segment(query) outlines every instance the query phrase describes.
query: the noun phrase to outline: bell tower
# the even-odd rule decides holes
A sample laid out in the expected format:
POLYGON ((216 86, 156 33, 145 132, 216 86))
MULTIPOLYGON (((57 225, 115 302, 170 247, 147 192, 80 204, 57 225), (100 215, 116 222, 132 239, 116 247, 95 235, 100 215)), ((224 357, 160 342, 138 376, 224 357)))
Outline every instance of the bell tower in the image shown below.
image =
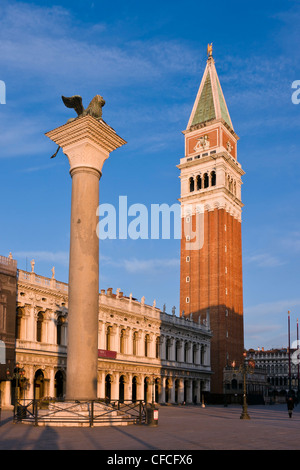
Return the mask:
POLYGON ((223 393, 223 369, 234 361, 237 365, 242 362, 244 344, 243 321, 242 247, 241 232, 241 214, 243 205, 241 199, 241 190, 243 170, 237 159, 237 145, 238 137, 234 130, 217 73, 212 53, 212 44, 207 49, 207 63, 186 129, 183 133, 185 137, 185 155, 178 166, 180 171, 181 189, 182 227, 180 285, 180 315, 192 316, 194 321, 209 322, 213 335, 211 345, 211 368, 213 373, 211 381, 211 393, 223 393))

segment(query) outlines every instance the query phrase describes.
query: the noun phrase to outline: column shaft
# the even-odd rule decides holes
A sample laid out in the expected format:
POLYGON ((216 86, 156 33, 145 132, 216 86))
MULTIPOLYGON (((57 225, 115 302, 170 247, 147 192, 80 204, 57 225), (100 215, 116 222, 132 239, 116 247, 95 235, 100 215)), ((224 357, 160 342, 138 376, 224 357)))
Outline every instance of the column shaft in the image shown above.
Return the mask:
POLYGON ((100 174, 95 170, 83 167, 71 170, 72 182, 72 197, 69 278, 69 320, 67 372, 67 399, 93 399, 97 397, 97 360, 98 336, 99 288, 99 242, 96 231, 97 223, 96 213, 99 203, 99 180, 100 174))

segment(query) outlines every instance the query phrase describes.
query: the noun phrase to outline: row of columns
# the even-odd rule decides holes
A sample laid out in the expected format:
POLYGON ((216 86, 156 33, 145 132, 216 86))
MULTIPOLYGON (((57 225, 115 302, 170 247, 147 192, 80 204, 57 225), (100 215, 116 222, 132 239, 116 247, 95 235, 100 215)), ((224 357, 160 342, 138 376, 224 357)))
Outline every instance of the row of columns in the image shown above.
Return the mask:
POLYGON ((63 320, 60 325, 60 345, 67 345, 67 323, 64 322, 65 317, 63 313, 47 309, 43 310, 34 306, 27 306, 25 307, 19 307, 17 310, 18 339, 29 341, 37 341, 38 335, 39 322, 41 322, 40 329, 41 327, 41 335, 40 342, 51 344, 58 344, 58 323, 60 318, 63 320))
MULTIPOLYGON (((139 374, 129 373, 100 371, 98 374, 97 395, 100 398, 105 398, 111 401, 123 400, 136 401, 141 400, 147 402, 170 403, 200 403, 202 400, 202 394, 206 389, 206 383, 205 379, 195 378, 180 378, 161 376, 152 376, 145 374, 139 374)), ((57 396, 55 388, 55 375, 57 371, 53 369, 48 369, 46 377, 41 369, 37 371, 31 367, 26 369, 26 373, 27 383, 25 387, 20 389, 19 399, 27 402, 35 398, 38 399, 47 396, 53 397, 57 396), (40 373, 42 377, 41 384, 41 389, 35 389, 36 381, 37 380, 36 373, 40 373)), ((11 381, 1 382, 1 402, 2 406, 11 405, 11 381)), ((64 378, 63 390, 65 390, 65 375, 62 371, 64 378)))
POLYGON ((115 372, 111 373, 103 371, 100 374, 98 382, 98 397, 104 397, 112 401, 116 400, 125 400, 136 401, 141 400, 147 402, 152 402, 152 400, 159 403, 200 403, 202 400, 202 394, 206 389, 207 383, 205 379, 195 378, 180 378, 161 376, 152 376, 145 374, 140 374, 115 372))
MULTIPOLYGON (((137 356, 145 356, 145 343, 147 340, 147 357, 165 360, 192 363, 200 365, 208 365, 209 361, 208 354, 208 348, 202 344, 166 336, 162 335, 158 336, 151 332, 147 332, 140 330, 133 330, 132 328, 109 324, 102 328, 99 334, 99 349, 108 349, 121 353, 121 334, 123 334, 124 347, 122 353, 125 354, 134 354, 137 356), (107 348, 107 330, 110 326, 110 343, 109 348, 107 348), (157 341, 159 341, 159 353, 157 358, 157 341), (136 348, 135 353, 133 344, 136 340, 136 348)), ((20 331, 19 338, 29 341, 37 341, 37 333, 40 311, 43 316, 40 342, 51 344, 58 344, 58 324, 60 313, 48 310, 43 312, 35 307, 18 309, 20 331)), ((62 322, 60 326, 60 345, 67 345, 67 323, 62 322)), ((64 319, 64 315, 60 316, 64 319)))
POLYGON ((100 349, 107 349, 128 355, 145 356, 146 346, 147 341, 147 357, 152 358, 157 358, 164 360, 182 362, 200 365, 209 365, 209 358, 208 356, 209 350, 206 344, 197 343, 164 335, 158 336, 151 332, 139 330, 134 330, 129 327, 114 325, 109 324, 102 328, 99 338, 100 349), (157 340, 159 343, 159 350, 157 347, 157 340), (123 349, 121 346, 121 341, 123 341, 123 349))

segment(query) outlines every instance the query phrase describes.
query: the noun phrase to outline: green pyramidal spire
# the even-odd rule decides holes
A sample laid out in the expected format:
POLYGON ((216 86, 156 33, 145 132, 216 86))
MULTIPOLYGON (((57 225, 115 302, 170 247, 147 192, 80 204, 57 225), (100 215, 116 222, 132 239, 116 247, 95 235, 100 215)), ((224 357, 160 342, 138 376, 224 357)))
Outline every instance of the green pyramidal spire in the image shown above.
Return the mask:
POLYGON ((203 124, 209 121, 223 119, 228 126, 234 131, 233 127, 225 100, 217 73, 213 57, 211 56, 212 52, 210 49, 210 54, 208 58, 206 68, 199 88, 192 112, 188 123, 187 130, 195 126, 203 124))

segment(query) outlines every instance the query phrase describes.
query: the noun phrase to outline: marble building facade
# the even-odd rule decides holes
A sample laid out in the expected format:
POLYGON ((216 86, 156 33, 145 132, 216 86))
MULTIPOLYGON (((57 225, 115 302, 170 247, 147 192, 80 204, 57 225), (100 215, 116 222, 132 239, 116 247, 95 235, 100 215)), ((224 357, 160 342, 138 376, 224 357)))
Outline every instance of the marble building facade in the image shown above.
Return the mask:
MULTIPOLYGON (((144 297, 139 301, 130 295, 126 297, 119 289, 114 293, 112 288, 99 292, 98 355, 98 374, 97 397, 112 400, 142 400, 148 402, 166 403, 201 402, 202 392, 210 391, 211 368, 210 363, 210 343, 212 334, 208 317, 196 323, 191 318, 178 318, 173 311, 171 315, 157 308, 154 301, 152 305, 146 305, 144 297)), ((25 400, 46 397, 63 397, 65 393, 68 331, 68 284, 56 281, 54 267, 51 278, 36 275, 33 261, 31 272, 18 270, 17 287, 16 340, 16 361, 25 371, 25 379, 20 389, 20 398, 25 400)), ((0 384, 2 405, 9 405, 11 401, 11 382, 4 381, 0 384)))

